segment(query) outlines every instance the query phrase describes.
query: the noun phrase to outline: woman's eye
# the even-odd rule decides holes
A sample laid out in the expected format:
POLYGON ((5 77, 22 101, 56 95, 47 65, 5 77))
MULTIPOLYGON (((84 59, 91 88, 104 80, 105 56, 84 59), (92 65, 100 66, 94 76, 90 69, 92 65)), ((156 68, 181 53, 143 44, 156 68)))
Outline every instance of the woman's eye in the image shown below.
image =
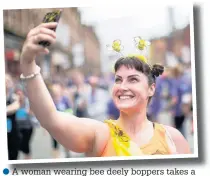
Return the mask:
POLYGON ((135 78, 131 78, 130 81, 130 82, 134 83, 139 81, 135 78))
POLYGON ((115 83, 120 83, 121 80, 118 78, 116 78, 115 81, 115 83))

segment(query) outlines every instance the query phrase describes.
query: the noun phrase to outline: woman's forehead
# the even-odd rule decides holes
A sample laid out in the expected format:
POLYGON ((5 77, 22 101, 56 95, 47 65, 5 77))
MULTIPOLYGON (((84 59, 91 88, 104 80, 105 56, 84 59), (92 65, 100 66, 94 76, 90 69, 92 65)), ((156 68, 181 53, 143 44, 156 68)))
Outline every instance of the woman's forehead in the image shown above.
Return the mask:
POLYGON ((127 77, 128 76, 133 75, 137 75, 141 76, 142 74, 143 73, 139 71, 134 68, 128 67, 127 67, 123 65, 124 66, 122 66, 116 71, 115 76, 127 77))

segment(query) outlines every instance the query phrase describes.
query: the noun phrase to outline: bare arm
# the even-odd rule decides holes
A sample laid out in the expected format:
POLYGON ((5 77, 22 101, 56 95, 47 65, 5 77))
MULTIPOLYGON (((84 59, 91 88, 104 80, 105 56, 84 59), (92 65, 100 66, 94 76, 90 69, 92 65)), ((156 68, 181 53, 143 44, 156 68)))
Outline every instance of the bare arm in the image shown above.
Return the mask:
POLYGON ((59 118, 54 125, 47 129, 55 139, 59 141, 63 146, 73 151, 77 152, 86 153, 90 153, 94 155, 94 156, 100 154, 102 149, 103 149, 103 141, 106 142, 108 138, 108 134, 109 135, 107 126, 101 122, 90 119, 84 118, 79 118, 62 112, 58 112, 57 118, 59 118), (98 140, 102 141, 99 145, 98 140))
POLYGON ((15 113, 20 107, 19 99, 18 96, 14 96, 15 101, 11 104, 7 106, 7 115, 9 115, 15 113))
MULTIPOLYGON (((174 128, 169 126, 165 126, 170 136, 172 141, 168 143, 172 143, 171 142, 175 144, 176 152, 178 154, 191 154, 190 148, 188 143, 186 139, 184 137, 178 130, 174 128)), ((173 148, 173 145, 170 144, 169 146, 172 148, 173 148)))
MULTIPOLYGON (((106 125, 100 122, 89 119, 84 119, 78 118, 70 114, 61 113, 57 111, 50 94, 45 84, 41 75, 38 76, 30 80, 26 81, 26 87, 27 93, 32 110, 42 126, 60 143, 66 148, 73 151, 78 152, 86 153, 92 151, 93 148, 95 148, 96 140, 96 132, 98 128, 102 133, 106 129, 106 125)), ((57 24, 55 23, 49 23, 47 24, 43 24, 31 30, 28 35, 23 47, 21 55, 21 69, 24 76, 25 76, 38 72, 38 68, 35 62, 35 58, 38 54, 43 53, 48 54, 49 50, 37 44, 41 40, 49 41, 52 45, 55 41, 56 36, 54 31, 50 30, 50 28, 55 28, 57 24)))

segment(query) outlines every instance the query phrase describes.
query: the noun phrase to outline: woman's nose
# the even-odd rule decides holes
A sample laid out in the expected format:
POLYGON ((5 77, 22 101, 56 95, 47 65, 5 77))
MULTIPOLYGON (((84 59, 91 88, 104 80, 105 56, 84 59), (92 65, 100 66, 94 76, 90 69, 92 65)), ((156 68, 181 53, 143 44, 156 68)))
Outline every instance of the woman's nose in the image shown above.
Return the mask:
POLYGON ((122 82, 119 87, 120 87, 121 90, 128 90, 127 84, 124 82, 122 82))

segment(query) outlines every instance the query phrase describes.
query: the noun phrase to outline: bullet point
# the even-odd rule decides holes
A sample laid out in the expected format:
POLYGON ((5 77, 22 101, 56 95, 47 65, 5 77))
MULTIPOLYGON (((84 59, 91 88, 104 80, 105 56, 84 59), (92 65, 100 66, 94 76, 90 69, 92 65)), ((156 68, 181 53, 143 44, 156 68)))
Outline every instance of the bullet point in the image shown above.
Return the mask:
POLYGON ((9 173, 9 169, 5 168, 3 171, 4 176, 5 175, 8 175, 9 173))

